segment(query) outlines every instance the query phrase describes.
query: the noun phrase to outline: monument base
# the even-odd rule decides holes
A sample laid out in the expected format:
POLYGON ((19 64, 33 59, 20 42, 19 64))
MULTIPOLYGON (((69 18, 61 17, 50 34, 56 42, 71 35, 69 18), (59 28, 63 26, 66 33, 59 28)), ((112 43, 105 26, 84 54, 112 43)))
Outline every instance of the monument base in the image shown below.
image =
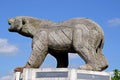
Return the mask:
POLYGON ((89 71, 76 69, 60 68, 49 68, 37 69, 29 68, 25 68, 23 71, 23 73, 17 72, 15 74, 15 80, 111 80, 111 78, 109 74, 105 72, 89 71))

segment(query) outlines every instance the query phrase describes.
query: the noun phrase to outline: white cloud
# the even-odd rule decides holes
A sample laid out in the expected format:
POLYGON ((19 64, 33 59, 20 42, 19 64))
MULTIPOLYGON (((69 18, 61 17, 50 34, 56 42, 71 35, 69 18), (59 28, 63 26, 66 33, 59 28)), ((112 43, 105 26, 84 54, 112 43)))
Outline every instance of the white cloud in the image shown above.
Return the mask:
POLYGON ((13 78, 14 78, 12 74, 11 74, 4 76, 0 78, 0 80, 13 80, 13 78))
POLYGON ((9 43, 7 39, 0 39, 0 53, 13 53, 17 51, 19 49, 14 45, 9 43))
POLYGON ((108 20, 108 24, 111 26, 120 26, 120 18, 116 18, 108 20))

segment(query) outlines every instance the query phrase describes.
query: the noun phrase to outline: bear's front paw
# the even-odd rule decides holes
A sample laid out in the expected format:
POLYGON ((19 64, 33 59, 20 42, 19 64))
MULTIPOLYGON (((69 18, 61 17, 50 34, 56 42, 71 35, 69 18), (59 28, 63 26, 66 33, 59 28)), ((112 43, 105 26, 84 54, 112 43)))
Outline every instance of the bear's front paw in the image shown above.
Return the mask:
POLYGON ((14 69, 14 72, 23 72, 23 68, 25 67, 18 67, 14 69))

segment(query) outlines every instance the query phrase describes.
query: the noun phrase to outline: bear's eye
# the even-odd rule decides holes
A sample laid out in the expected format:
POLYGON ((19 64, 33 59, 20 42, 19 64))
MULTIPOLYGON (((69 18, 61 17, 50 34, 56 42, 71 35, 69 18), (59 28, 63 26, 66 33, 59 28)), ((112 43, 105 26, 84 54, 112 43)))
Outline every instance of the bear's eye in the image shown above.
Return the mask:
POLYGON ((26 22, 23 20, 22 21, 22 25, 25 25, 26 22))

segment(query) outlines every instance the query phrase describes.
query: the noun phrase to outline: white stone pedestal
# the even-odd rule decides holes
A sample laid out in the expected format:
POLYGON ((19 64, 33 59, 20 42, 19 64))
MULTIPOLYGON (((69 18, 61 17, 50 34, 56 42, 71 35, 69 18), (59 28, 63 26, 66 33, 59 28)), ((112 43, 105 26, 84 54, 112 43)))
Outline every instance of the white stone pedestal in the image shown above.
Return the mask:
POLYGON ((104 72, 88 71, 75 69, 61 68, 51 68, 35 69, 31 68, 27 69, 27 68, 23 70, 23 73, 16 72, 15 74, 15 78, 17 78, 14 80, 111 80, 110 75, 108 73, 104 72))

